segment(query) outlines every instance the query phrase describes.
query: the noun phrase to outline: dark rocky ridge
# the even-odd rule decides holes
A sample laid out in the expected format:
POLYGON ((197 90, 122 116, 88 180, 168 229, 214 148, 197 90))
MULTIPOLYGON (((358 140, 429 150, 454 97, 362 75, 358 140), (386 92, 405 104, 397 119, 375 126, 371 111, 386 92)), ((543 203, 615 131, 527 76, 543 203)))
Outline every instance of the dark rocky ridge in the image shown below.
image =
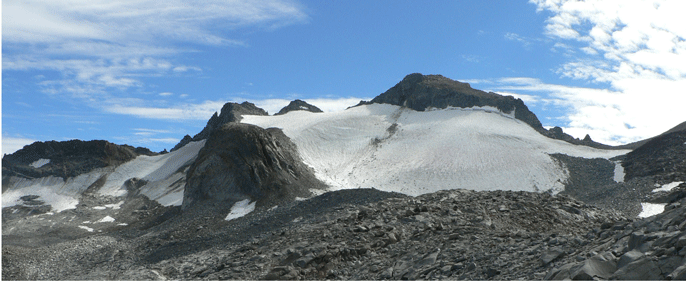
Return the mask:
POLYGON ((198 141, 209 138, 210 134, 216 129, 227 123, 234 122, 240 122, 242 115, 269 115, 266 111, 256 106, 252 103, 246 101, 240 104, 231 102, 224 104, 221 110, 221 114, 215 113, 208 121, 206 126, 202 131, 191 138, 187 135, 176 145, 170 151, 174 151, 184 146, 192 141, 198 141))
POLYGON ((290 102, 287 106, 283 108, 277 113, 274 115, 282 115, 288 112, 292 111, 303 110, 316 113, 323 112, 322 110, 317 107, 306 102, 298 99, 295 100, 290 102))
POLYGON ((134 158, 139 155, 157 155, 148 149, 140 147, 136 148, 128 145, 118 145, 102 140, 84 141, 79 140, 59 141, 35 142, 12 154, 3 156, 2 163, 3 181, 11 176, 19 176, 27 178, 37 178, 51 175, 66 178, 73 177, 91 171, 92 169, 121 164, 134 158), (30 167, 30 164, 40 159, 50 159, 49 163, 39 168, 30 167))
POLYGON ((686 181, 686 130, 682 130, 661 135, 653 138, 638 148, 632 151, 626 155, 622 164, 626 174, 626 179, 630 179, 647 176, 657 176, 659 181, 663 183, 668 183, 674 181, 686 181))
POLYGON ((653 139, 657 137, 671 133, 683 131, 686 131, 686 122, 683 122, 666 131, 656 136, 631 143, 625 145, 617 146, 617 148, 622 149, 635 149, 643 145, 653 139))
POLYGON ((439 108, 444 108, 452 106, 466 108, 473 107, 492 106, 505 113, 509 113, 513 111, 516 118, 526 123, 542 134, 551 138, 562 140, 573 144, 590 146, 597 148, 610 149, 614 147, 595 142, 588 135, 582 141, 563 132, 561 128, 557 127, 546 130, 533 112, 531 112, 521 99, 517 99, 511 96, 504 96, 494 93, 474 89, 467 83, 463 83, 438 75, 423 75, 419 73, 414 73, 406 76, 401 82, 368 102, 363 101, 359 104, 384 103, 406 107, 418 111, 423 111, 430 107, 439 108))
POLYGON ((183 203, 184 210, 194 203, 206 200, 233 202, 245 199, 256 201, 258 206, 275 204, 286 201, 293 201, 297 197, 307 197, 311 196, 310 188, 321 189, 327 186, 317 179, 311 169, 302 162, 295 146, 285 134, 279 129, 274 128, 264 129, 254 125, 235 123, 228 123, 214 130, 199 153, 197 158, 188 171, 183 203))

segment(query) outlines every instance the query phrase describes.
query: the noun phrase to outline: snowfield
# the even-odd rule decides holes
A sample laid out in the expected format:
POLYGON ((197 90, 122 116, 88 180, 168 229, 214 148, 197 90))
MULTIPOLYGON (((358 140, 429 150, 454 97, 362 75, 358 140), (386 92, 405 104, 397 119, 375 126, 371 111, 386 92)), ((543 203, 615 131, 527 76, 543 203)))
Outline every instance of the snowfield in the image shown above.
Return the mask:
MULTIPOLYGON (((79 196, 90 186, 102 177, 106 177, 105 183, 97 192, 102 195, 119 196, 126 196, 127 190, 124 183, 129 179, 135 177, 147 181, 146 185, 141 188, 141 193, 165 206, 182 204, 184 182, 185 174, 179 171, 182 167, 189 164, 196 158, 199 151, 204 145, 205 141, 192 142, 180 149, 163 155, 151 156, 142 155, 117 167, 109 167, 96 169, 65 181, 61 178, 52 176, 35 179, 29 179, 17 177, 10 177, 8 190, 2 193, 2 208, 24 203, 20 197, 27 195, 39 195, 38 199, 52 206, 52 211, 59 212, 68 209, 74 209, 78 203, 79 196)), ((118 209, 122 203, 106 207, 118 209)))
POLYGON ((385 191, 393 191, 415 196, 440 190, 461 188, 477 190, 551 191, 555 193, 564 189, 564 183, 568 176, 566 168, 560 163, 551 158, 548 154, 561 153, 571 156, 589 158, 609 158, 629 152, 629 150, 604 150, 570 144, 566 142, 545 137, 523 122, 492 108, 450 108, 421 112, 386 104, 371 104, 331 113, 313 113, 305 111, 294 111, 278 116, 244 116, 242 122, 256 125, 265 128, 274 127, 281 128, 295 143, 304 162, 315 170, 315 175, 334 189, 372 187, 385 191))

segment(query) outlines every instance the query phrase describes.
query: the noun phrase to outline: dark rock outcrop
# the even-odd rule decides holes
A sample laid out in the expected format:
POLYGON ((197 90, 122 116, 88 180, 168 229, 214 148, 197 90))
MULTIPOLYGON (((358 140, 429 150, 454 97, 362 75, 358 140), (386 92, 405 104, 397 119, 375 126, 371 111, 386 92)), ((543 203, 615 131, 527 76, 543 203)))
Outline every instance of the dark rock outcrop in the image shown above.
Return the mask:
POLYGON ((295 100, 290 102, 287 106, 283 108, 277 113, 274 115, 282 115, 288 113, 286 112, 301 110, 317 113, 319 112, 323 112, 322 110, 317 107, 306 102, 298 99, 295 100))
POLYGON ((619 149, 630 149, 632 150, 637 148, 641 146, 655 138, 661 136, 671 133, 683 131, 686 131, 686 122, 683 122, 666 131, 657 136, 645 139, 635 142, 619 146, 616 147, 619 149))
POLYGON ((187 144, 193 141, 193 138, 189 135, 185 135, 180 142, 171 149, 171 152, 175 151, 181 148, 187 144))
POLYGON ((209 119, 207 124, 202 131, 191 138, 184 137, 172 150, 173 151, 180 148, 193 141, 198 141, 209 138, 210 134, 216 129, 227 123, 234 122, 240 122, 242 115, 269 115, 266 111, 256 106, 252 103, 246 101, 240 104, 231 102, 224 104, 219 115, 216 111, 213 116, 209 119))
POLYGON ((543 129, 542 125, 538 119, 528 108, 521 99, 517 99, 511 96, 504 96, 490 92, 486 92, 472 88, 468 83, 463 83, 449 79, 440 75, 423 75, 418 73, 414 73, 407 76, 400 82, 390 89, 371 100, 370 103, 383 103, 407 107, 417 111, 423 111, 429 107, 440 108, 444 108, 452 106, 465 108, 474 107, 491 106, 496 108, 505 113, 509 113, 513 111, 515 118, 523 121, 536 129, 543 129))
POLYGON ((311 195, 310 188, 324 188, 325 184, 316 179, 312 170, 302 162, 297 152, 296 147, 280 129, 273 128, 265 129, 253 125, 237 123, 228 123, 213 131, 197 158, 188 171, 183 203, 183 209, 203 200, 224 201, 236 201, 248 198, 252 201, 257 201, 257 206, 284 201, 291 201, 298 197, 306 197, 311 195))
POLYGON ((92 169, 121 164, 130 160, 139 155, 157 155, 148 149, 140 147, 136 148, 126 145, 118 145, 102 140, 84 141, 79 140, 59 141, 35 142, 12 154, 3 157, 2 162, 3 179, 13 176, 19 176, 27 178, 37 178, 51 175, 66 178, 73 177, 91 171, 92 169), (40 159, 51 160, 46 164, 37 168, 29 165, 40 159))
POLYGON ((674 181, 682 181, 686 180, 686 130, 664 134, 656 137, 626 155, 622 164, 625 172, 625 179, 630 179, 638 177, 652 176, 656 176, 661 183, 668 183, 674 181))
POLYGON ((256 106, 252 103, 246 101, 240 104, 236 103, 226 103, 221 110, 221 114, 215 113, 209 120, 205 128, 199 133, 194 136, 192 140, 197 141, 209 138, 210 134, 216 129, 227 123, 234 122, 240 122, 242 115, 269 115, 266 111, 256 106))
POLYGON ((514 117, 524 122, 542 134, 548 137, 565 141, 573 144, 590 146, 597 148, 610 149, 614 147, 595 142, 588 136, 582 140, 573 137, 563 132, 560 127, 555 127, 550 130, 546 130, 534 113, 530 111, 523 101, 512 96, 504 96, 491 92, 487 92, 471 88, 470 84, 455 81, 440 75, 423 75, 419 73, 414 73, 406 76, 401 82, 368 102, 362 100, 359 105, 378 103, 384 103, 406 107, 420 112, 431 107, 435 108, 458 107, 464 108, 490 106, 506 113, 514 113, 514 117))

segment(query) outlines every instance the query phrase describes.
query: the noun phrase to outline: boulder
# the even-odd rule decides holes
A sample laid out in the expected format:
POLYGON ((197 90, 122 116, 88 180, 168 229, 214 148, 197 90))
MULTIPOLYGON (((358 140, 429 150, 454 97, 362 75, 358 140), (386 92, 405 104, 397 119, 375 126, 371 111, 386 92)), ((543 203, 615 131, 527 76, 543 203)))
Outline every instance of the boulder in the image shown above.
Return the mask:
POLYGON ((643 253, 637 250, 631 250, 621 256, 617 264, 617 268, 622 268, 629 264, 642 258, 645 256, 643 253))
POLYGON ((601 255, 597 255, 579 264, 568 264, 550 273, 546 277, 546 279, 561 280, 569 279, 576 280, 585 280, 608 279, 616 270, 616 263, 613 261, 606 258, 601 255))
POLYGON ((609 279, 616 280, 662 280, 661 271, 656 263, 655 263, 647 257, 643 257, 639 259, 632 262, 617 270, 609 279))
POLYGON ((546 265, 558 258, 562 256, 564 253, 563 249, 558 248, 553 248, 543 253, 541 257, 541 259, 542 265, 546 265))

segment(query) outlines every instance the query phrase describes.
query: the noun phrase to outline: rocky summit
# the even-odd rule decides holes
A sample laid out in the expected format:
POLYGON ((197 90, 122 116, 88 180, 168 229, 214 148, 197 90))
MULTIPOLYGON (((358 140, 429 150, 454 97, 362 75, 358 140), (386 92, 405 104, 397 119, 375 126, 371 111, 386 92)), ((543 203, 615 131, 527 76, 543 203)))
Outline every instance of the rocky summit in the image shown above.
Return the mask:
POLYGON ((324 112, 322 110, 317 107, 306 102, 298 99, 295 100, 290 102, 287 106, 283 108, 277 113, 274 115, 282 115, 292 111, 299 111, 297 110, 304 111, 302 110, 316 113, 320 112, 324 112))
POLYGON ((37 142, 3 158, 2 280, 686 280, 686 122, 654 138, 619 147, 596 144, 589 135, 580 140, 563 133, 561 128, 545 129, 520 99, 477 90, 439 75, 411 74, 377 98, 338 113, 322 113, 317 107, 296 99, 274 116, 248 102, 225 104, 196 136, 186 135, 172 151, 157 154, 145 149, 99 141, 37 142))

